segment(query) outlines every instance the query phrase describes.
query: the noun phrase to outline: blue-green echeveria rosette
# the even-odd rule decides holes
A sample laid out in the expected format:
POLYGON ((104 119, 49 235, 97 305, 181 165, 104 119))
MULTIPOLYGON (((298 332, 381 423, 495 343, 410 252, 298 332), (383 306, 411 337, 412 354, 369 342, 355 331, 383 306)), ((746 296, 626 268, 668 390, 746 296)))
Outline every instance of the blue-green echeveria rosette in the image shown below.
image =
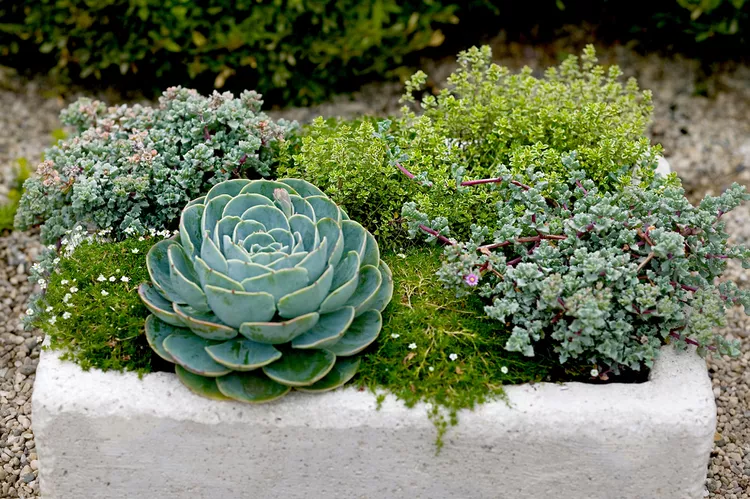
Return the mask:
POLYGON ((381 313, 394 293, 391 271, 381 259, 375 238, 312 184, 295 178, 276 181, 236 179, 216 184, 206 196, 190 201, 181 214, 179 236, 155 244, 148 253, 147 262, 151 282, 140 285, 139 295, 152 313, 144 324, 148 341, 157 354, 175 365, 177 375, 189 389, 207 397, 262 403, 283 396, 293 388, 306 391, 325 391, 341 386, 353 377, 360 363, 357 355, 377 338, 382 325, 381 313))

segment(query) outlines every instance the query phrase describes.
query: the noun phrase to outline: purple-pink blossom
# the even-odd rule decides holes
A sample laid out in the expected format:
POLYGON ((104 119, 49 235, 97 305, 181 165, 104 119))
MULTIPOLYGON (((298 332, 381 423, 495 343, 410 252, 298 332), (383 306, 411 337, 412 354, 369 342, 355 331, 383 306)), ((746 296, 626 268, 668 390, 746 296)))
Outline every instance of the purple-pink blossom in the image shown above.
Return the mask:
POLYGON ((470 273, 464 277, 464 280, 467 285, 472 286, 476 286, 479 282, 479 276, 474 273, 470 273))

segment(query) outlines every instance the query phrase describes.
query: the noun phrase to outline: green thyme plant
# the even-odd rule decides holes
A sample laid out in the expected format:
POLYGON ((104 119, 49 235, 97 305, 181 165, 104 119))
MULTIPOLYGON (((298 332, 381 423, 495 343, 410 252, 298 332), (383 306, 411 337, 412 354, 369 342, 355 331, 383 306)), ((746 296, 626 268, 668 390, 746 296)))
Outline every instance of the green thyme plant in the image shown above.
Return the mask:
POLYGON ((405 200, 410 198, 418 189, 418 185, 407 180, 395 165, 399 158, 398 146, 393 144, 393 137, 388 135, 390 121, 385 120, 375 124, 373 120, 350 123, 342 121, 326 121, 318 117, 305 131, 295 151, 282 150, 278 175, 303 178, 318 186, 335 202, 344 208, 353 219, 362 221, 363 226, 378 238, 379 244, 385 248, 398 248, 406 244, 406 232, 400 220, 400 210, 405 200))
POLYGON ((457 196, 456 177, 485 178, 501 164, 523 176, 527 168, 546 173, 550 182, 564 182, 572 165, 563 160, 576 150, 577 165, 604 191, 619 189, 631 182, 634 176, 645 181, 652 177, 660 147, 650 145, 644 135, 652 113, 651 93, 639 90, 635 79, 623 84, 618 66, 607 69, 598 65, 593 47, 587 47, 580 58, 571 56, 558 67, 549 69, 541 79, 533 76, 528 68, 516 74, 491 62, 491 49, 485 46, 459 53, 458 67, 437 95, 425 95, 417 106, 414 96, 423 89, 427 76, 419 71, 406 84, 405 105, 400 116, 380 124, 339 122, 327 123, 320 121, 303 130, 302 146, 280 158, 284 175, 298 176, 316 184, 351 213, 360 212, 368 228, 379 237, 380 244, 392 248, 406 245, 402 221, 395 214, 406 201, 415 201, 422 212, 451 221, 451 229, 458 238, 468 238, 471 224, 492 225, 495 216, 483 207, 491 201, 484 192, 472 191, 472 196, 457 196))
POLYGON ((80 223, 91 229, 113 228, 112 237, 119 238, 129 231, 142 233, 148 228, 173 227, 182 207, 191 199, 207 191, 212 185, 232 177, 254 177, 269 176, 273 153, 271 144, 281 139, 294 126, 284 122, 275 123, 260 111, 262 99, 255 91, 245 91, 236 99, 230 92, 203 97, 193 90, 174 87, 164 92, 155 108, 140 105, 107 107, 104 103, 84 98, 71 105, 60 114, 62 122, 74 129, 73 135, 44 152, 46 160, 38 166, 37 176, 27 180, 15 221, 20 229, 42 224, 42 240, 50 244, 80 223))
POLYGON ((29 178, 30 172, 28 161, 24 158, 19 158, 13 172, 14 178, 7 196, 7 201, 0 204, 0 233, 4 230, 13 230, 14 226, 14 220, 23 191, 23 184, 29 178))
POLYGON ((712 349, 721 354, 737 355, 739 346, 714 333, 714 328, 725 325, 725 308, 738 303, 750 311, 750 293, 729 282, 717 282, 730 259, 737 258, 750 269, 750 248, 728 245, 722 216, 750 197, 744 187, 735 184, 719 197, 707 196, 696 208, 689 203, 676 175, 654 179, 645 186, 627 185, 621 191, 605 192, 582 170, 572 171, 566 183, 552 182, 548 175, 529 170, 524 176, 516 175, 502 167, 492 179, 461 182, 469 189, 486 189, 493 199, 497 221, 494 230, 474 224, 469 241, 457 243, 429 225, 434 222, 411 201, 403 209, 413 233, 423 232, 446 243, 445 262, 438 274, 442 282, 460 296, 475 292, 488 301, 484 309, 488 316, 513 328, 504 348, 533 357, 538 342, 552 340, 561 363, 583 360, 595 364, 595 373, 617 372, 624 366, 637 371, 643 365, 650 367, 665 341, 681 346, 696 344, 701 355, 712 349))

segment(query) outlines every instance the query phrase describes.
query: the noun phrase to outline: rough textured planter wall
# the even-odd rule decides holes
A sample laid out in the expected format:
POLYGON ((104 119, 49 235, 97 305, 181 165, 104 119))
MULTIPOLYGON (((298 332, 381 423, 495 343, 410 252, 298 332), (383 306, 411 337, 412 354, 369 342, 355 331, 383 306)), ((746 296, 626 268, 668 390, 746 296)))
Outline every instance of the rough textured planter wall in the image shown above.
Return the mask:
POLYGON ((191 394, 172 374, 154 373, 139 380, 135 374, 84 372, 75 364, 60 361, 53 352, 42 352, 33 396, 34 428, 40 462, 42 496, 46 499, 79 499, 354 498, 407 498, 682 499, 701 498, 715 427, 715 404, 704 361, 692 352, 677 352, 667 346, 647 383, 632 385, 539 384, 507 387, 511 407, 500 401, 461 413, 459 425, 449 430, 442 453, 435 455, 435 429, 421 406, 411 410, 389 397, 378 412, 374 395, 351 388, 318 395, 294 393, 275 403, 257 406, 207 400, 191 394))

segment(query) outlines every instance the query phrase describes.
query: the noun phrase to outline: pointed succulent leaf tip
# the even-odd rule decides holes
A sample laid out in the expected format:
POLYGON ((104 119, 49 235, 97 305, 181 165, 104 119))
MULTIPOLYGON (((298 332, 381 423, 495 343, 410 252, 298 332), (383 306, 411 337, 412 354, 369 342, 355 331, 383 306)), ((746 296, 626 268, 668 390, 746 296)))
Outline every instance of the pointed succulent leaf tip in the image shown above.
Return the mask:
POLYGON ((343 357, 337 359, 333 369, 324 377, 311 385, 296 388, 300 391, 311 392, 323 392, 332 390, 342 386, 353 378, 359 367, 361 359, 358 357, 343 357))
POLYGON ((305 199, 312 205, 318 220, 324 218, 332 218, 336 223, 340 223, 342 221, 341 217, 341 213, 338 207, 335 203, 325 196, 312 196, 305 199))
POLYGON ((300 196, 292 195, 290 198, 294 209, 294 213, 303 216, 310 218, 313 222, 317 221, 314 210, 311 204, 301 197, 300 196))
POLYGON ((276 228, 290 230, 290 226, 286 216, 280 209, 273 206, 254 206, 243 213, 242 218, 246 220, 254 220, 264 225, 267 231, 276 228))
POLYGON ((361 265, 367 265, 378 266, 380 261, 380 257, 379 248, 376 241, 374 237, 370 232, 365 230, 366 241, 364 254, 361 261, 361 265))
POLYGON ((217 385, 216 378, 197 375, 188 371, 179 365, 175 365, 175 372, 178 378, 189 390, 198 395, 207 398, 215 400, 232 400, 220 392, 217 385))
POLYGON ((271 345, 259 343, 253 341, 245 338, 235 338, 235 339, 210 346, 205 348, 206 352, 217 362, 236 371, 250 371, 267 365, 281 358, 282 353, 276 349, 271 345))
POLYGON ((342 337, 337 342, 332 345, 326 345, 326 349, 338 356, 344 357, 354 355, 362 351, 376 340, 382 326, 382 318, 380 313, 376 310, 368 310, 355 319, 342 337))
POLYGON ((335 366, 336 356, 327 350, 302 350, 292 349, 283 353, 281 359, 267 366, 263 367, 263 371, 268 377, 277 382, 289 386, 308 386, 323 378, 335 366))
POLYGON ((167 300, 174 302, 185 303, 172 284, 171 280, 169 259, 168 252, 169 247, 177 243, 170 240, 162 240, 153 245, 148 252, 146 260, 147 269, 153 284, 167 300))
POLYGON ((202 338, 219 341, 231 339, 239 334, 236 330, 224 324, 211 312, 201 312, 189 306, 185 306, 177 304, 173 304, 174 311, 191 331, 202 338))
POLYGON ((231 374, 221 377, 216 380, 217 387, 225 396, 237 401, 249 403, 264 403, 272 401, 284 396, 291 390, 291 387, 281 384, 270 379, 261 372, 236 372, 231 374))
POLYGON ((309 279, 308 284, 316 281, 328 266, 327 252, 328 242, 325 237, 318 246, 318 247, 308 253, 307 256, 295 267, 306 269, 309 279))
POLYGON ((147 341, 153 350, 163 359, 169 362, 175 363, 174 358, 164 349, 163 344, 164 340, 169 336, 174 333, 181 331, 182 329, 158 319, 155 315, 149 315, 146 320, 145 325, 145 334, 147 341))
POLYGON ((350 221, 343 221, 341 225, 344 237, 344 254, 352 250, 357 252, 360 257, 360 262, 364 259, 367 243, 366 231, 358 222, 350 221))
POLYGON ((180 318, 176 315, 172 309, 172 302, 163 297, 157 289, 151 283, 142 283, 138 289, 139 296, 146 307, 155 317, 168 324, 179 327, 183 327, 184 325, 180 318))

